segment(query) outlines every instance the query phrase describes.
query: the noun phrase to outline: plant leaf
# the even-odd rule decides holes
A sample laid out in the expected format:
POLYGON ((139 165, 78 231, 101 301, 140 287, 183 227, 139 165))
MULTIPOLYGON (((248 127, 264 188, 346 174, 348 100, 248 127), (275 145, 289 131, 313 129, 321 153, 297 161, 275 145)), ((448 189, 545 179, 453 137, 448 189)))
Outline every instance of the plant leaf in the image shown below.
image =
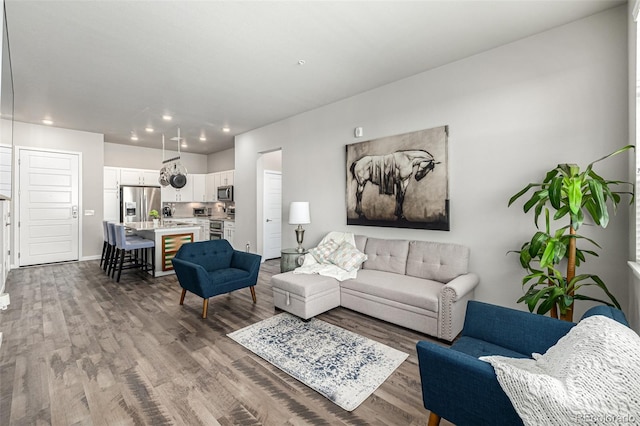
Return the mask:
POLYGON ((606 228, 608 224, 609 220, 608 209, 605 200, 604 196, 603 187, 600 181, 591 179, 588 183, 592 199, 595 203, 596 209, 595 211, 598 216, 594 216, 590 210, 589 212, 593 217, 594 221, 604 228, 606 228))

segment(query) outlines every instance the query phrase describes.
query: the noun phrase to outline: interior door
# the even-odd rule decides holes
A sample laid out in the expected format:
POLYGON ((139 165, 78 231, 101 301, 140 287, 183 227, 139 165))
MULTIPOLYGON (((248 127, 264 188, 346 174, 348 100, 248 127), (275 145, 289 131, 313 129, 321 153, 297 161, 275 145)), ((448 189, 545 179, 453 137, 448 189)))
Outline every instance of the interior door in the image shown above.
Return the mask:
POLYGON ((281 226, 282 204, 282 185, 281 183, 282 177, 280 172, 268 171, 264 171, 263 217, 263 245, 264 249, 263 256, 264 259, 271 259, 280 257, 281 253, 281 226))
POLYGON ((18 262, 19 266, 75 260, 79 259, 79 154, 74 154, 21 149, 19 161, 19 243, 18 262))

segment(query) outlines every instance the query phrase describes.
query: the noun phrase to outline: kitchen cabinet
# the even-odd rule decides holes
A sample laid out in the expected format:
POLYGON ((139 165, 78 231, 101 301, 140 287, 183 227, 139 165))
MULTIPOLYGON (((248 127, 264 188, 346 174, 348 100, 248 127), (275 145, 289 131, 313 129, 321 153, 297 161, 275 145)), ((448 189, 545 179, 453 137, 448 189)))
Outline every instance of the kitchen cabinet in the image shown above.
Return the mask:
POLYGON ((192 201, 197 202, 207 202, 206 193, 206 176, 203 174, 192 174, 188 176, 188 180, 191 179, 193 188, 193 196, 192 201))
POLYGON ((161 188, 161 194, 162 202, 193 202, 193 183, 192 179, 188 175, 187 182, 184 187, 180 188, 174 188, 169 185, 161 188))
POLYGON ((9 145, 0 145, 0 199, 10 199, 12 190, 12 158, 13 148, 9 145))
POLYGON ((213 201, 217 201, 217 187, 215 183, 215 178, 217 174, 215 173, 207 173, 205 179, 205 191, 206 201, 210 202, 213 201))
POLYGON ((205 185, 206 185, 205 191, 206 201, 218 201, 217 196, 217 188, 221 186, 225 186, 234 185, 234 177, 235 173, 233 169, 226 171, 210 173, 206 175, 205 185))
POLYGON ((120 222, 120 209, 119 194, 119 190, 115 189, 105 189, 103 193, 103 220, 111 221, 120 222))
POLYGON ((218 186, 227 186, 234 185, 234 170, 228 170, 230 171, 226 171, 220 172, 220 185, 218 186))
POLYGON ((120 168, 120 180, 122 185, 135 185, 158 186, 160 185, 158 180, 159 178, 159 170, 154 170, 136 169, 120 168))
POLYGON ((118 190, 120 183, 120 168, 114 167, 104 167, 103 189, 108 190, 118 190))
POLYGON ((233 221, 228 221, 224 220, 224 226, 223 230, 224 234, 224 239, 225 239, 235 248, 234 244, 235 232, 235 222, 233 221))

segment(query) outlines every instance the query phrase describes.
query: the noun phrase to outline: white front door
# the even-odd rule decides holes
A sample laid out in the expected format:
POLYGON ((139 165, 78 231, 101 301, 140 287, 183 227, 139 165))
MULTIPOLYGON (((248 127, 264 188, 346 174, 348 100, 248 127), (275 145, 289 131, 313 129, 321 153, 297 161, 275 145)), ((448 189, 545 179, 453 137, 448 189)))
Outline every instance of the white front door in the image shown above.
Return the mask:
POLYGON ((19 243, 18 262, 19 266, 75 260, 79 259, 79 155, 26 149, 20 149, 19 168, 19 243))
POLYGON ((281 253, 281 232, 282 198, 282 186, 281 181, 282 177, 280 172, 268 171, 264 171, 263 214, 263 258, 266 260, 280 257, 281 253))

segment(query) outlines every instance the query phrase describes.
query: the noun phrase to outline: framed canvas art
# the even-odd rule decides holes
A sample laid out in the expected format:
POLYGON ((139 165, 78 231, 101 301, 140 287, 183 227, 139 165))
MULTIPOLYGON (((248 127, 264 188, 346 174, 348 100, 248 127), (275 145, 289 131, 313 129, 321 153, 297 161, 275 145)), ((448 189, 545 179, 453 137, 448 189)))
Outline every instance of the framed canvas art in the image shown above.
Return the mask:
POLYGON ((381 226, 441 230, 449 231, 448 157, 447 159, 448 125, 435 128, 423 130, 346 145, 346 167, 347 171, 346 186, 347 225, 381 226))

